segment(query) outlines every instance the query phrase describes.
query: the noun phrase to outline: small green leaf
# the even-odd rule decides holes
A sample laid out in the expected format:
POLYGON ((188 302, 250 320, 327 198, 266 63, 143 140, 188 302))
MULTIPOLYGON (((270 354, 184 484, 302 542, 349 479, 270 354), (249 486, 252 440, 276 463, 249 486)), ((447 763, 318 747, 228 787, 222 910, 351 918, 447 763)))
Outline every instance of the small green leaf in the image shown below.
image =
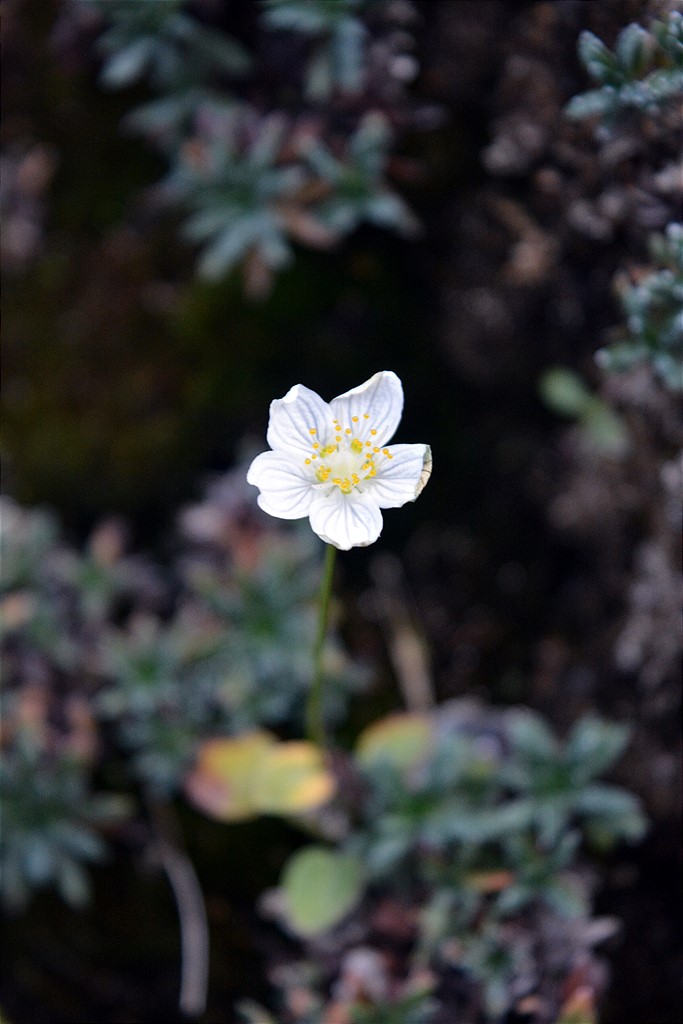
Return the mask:
POLYGON ((551 410, 563 416, 572 417, 580 417, 585 411, 591 400, 591 395, 579 376, 571 370, 561 367, 553 367, 544 373, 539 382, 539 390, 542 399, 551 410))
POLYGON ((346 916, 359 900, 363 889, 363 869, 361 861, 352 855, 333 851, 321 846, 308 846, 294 854, 285 866, 281 882, 286 905, 288 921, 294 930, 305 937, 324 932, 335 926, 346 916))
POLYGON ((508 734, 516 751, 520 754, 536 761, 549 759, 554 760, 559 756, 559 745, 552 732, 540 716, 529 710, 523 709, 509 712, 508 717, 508 734))
POLYGON ((579 56, 590 75, 597 81, 607 84, 618 84, 622 78, 616 57, 597 36, 589 31, 583 31, 580 35, 578 45, 579 56))
POLYGON ((583 783, 599 775, 613 765, 622 754, 628 742, 629 736, 628 727, 615 723, 604 722, 592 716, 585 716, 578 721, 572 730, 566 744, 566 757, 573 767, 572 776, 577 783, 583 783))
POLYGON ((142 37, 124 48, 107 60, 102 69, 100 79, 103 85, 110 88, 121 88, 131 84, 142 75, 146 68, 153 51, 154 41, 148 37, 142 37))
POLYGON ((652 38, 648 32, 636 23, 630 23, 619 35, 616 47, 616 55, 625 73, 630 77, 635 78, 642 74, 645 70, 650 58, 652 50, 652 38))

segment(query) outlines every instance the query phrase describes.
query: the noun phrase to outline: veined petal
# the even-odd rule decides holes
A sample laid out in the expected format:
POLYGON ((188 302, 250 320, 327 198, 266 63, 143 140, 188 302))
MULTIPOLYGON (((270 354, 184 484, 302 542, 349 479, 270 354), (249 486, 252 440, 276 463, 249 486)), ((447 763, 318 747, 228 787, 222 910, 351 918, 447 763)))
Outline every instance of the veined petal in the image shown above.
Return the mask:
POLYGON ((343 428, 352 428, 355 436, 364 441, 373 438, 375 444, 380 446, 386 443, 394 433, 401 418, 403 407, 403 389, 398 377, 393 371, 380 371, 363 384, 334 399, 330 404, 332 414, 340 423, 343 428))
POLYGON ((331 430, 332 416, 328 404, 323 401, 318 394, 301 384, 297 384, 291 388, 283 398, 274 400, 271 404, 267 440, 271 449, 306 456, 310 454, 313 441, 317 438, 324 444, 327 435, 331 430))
POLYGON ((381 508, 396 508, 416 499, 426 484, 431 473, 431 449, 426 444, 396 444, 385 449, 392 458, 385 458, 378 466, 376 474, 368 483, 368 492, 381 508))
POLYGON ((253 461, 247 474, 247 482, 259 488, 258 504, 264 511, 273 516, 285 519, 298 519, 308 515, 314 492, 314 481, 307 469, 296 457, 283 452, 268 451, 258 455, 253 461))
POLYGON ((311 528, 322 540, 342 550, 348 550, 353 547, 371 545, 380 535, 383 523, 381 513, 377 504, 371 496, 355 491, 350 494, 345 494, 335 487, 331 492, 317 494, 314 498, 309 511, 311 528))

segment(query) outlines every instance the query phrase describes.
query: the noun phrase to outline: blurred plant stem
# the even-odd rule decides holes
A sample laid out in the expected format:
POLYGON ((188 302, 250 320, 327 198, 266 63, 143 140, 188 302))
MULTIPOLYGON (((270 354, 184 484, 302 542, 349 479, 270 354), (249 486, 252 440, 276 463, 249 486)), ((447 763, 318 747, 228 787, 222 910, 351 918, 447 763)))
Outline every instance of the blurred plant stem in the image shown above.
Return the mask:
POLYGON ((147 800, 148 811, 154 832, 154 844, 155 852, 169 880, 178 911, 181 945, 181 973, 179 999, 180 1012, 191 1018, 198 1018, 205 1012, 207 998, 209 957, 209 932, 204 899, 200 884, 191 861, 180 845, 180 831, 173 808, 170 804, 149 796, 147 800))
POLYGON ((309 739, 322 748, 325 744, 325 731, 322 704, 323 682, 323 654, 329 616, 329 610, 336 554, 336 547, 327 544, 323 573, 323 579, 320 592, 318 626, 313 655, 313 676, 306 709, 306 731, 309 739))

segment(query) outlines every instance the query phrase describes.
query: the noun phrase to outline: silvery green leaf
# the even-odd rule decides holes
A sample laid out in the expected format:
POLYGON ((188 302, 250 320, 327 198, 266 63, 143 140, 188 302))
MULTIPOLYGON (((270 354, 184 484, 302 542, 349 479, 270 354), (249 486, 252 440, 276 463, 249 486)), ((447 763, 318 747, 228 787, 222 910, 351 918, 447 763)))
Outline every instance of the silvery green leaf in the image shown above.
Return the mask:
POLYGON ((78 908, 85 906, 90 898, 90 886, 87 874, 77 862, 69 858, 61 857, 57 865, 56 874, 56 881, 59 892, 65 901, 72 906, 78 908))
POLYGON ((596 35, 584 29, 579 36, 578 49, 579 56, 584 65, 594 79, 604 84, 620 84, 622 77, 615 56, 596 35))
POLYGON ((618 37, 616 47, 616 55, 625 73, 633 78, 643 73, 652 55, 652 49, 653 39, 649 32, 636 23, 632 23, 621 31, 618 37))
POLYGON ((565 114, 572 119, 579 120, 598 115, 610 114, 619 108, 619 95, 616 89, 610 86, 605 86, 598 89, 589 90, 578 95, 569 100, 564 109, 565 114))
POLYGON ((120 88, 131 84, 144 73, 152 57, 154 49, 154 41, 148 37, 144 37, 133 42, 106 60, 100 75, 100 81, 108 88, 120 88))
POLYGON ((350 93, 358 93, 363 85, 364 65, 364 46, 367 34, 367 30, 361 21, 355 18, 344 18, 339 24, 332 38, 333 58, 333 66, 336 72, 336 82, 343 91, 350 93))
POLYGON ((591 716, 585 716, 576 723, 567 740, 565 749, 566 755, 572 766, 572 776, 578 785, 601 774, 615 763, 622 754, 628 742, 630 730, 624 725, 606 722, 591 716))

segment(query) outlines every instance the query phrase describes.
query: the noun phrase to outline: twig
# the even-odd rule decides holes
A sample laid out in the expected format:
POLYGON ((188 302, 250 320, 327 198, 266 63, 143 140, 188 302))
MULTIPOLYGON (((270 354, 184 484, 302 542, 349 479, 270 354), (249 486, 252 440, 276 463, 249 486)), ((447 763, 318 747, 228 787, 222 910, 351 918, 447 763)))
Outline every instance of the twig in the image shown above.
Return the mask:
POLYGON ((206 1008, 208 981, 209 951, 209 932, 204 899, 200 884, 191 861, 178 842, 178 830, 173 810, 169 805, 150 799, 147 804, 156 835, 156 850, 161 864, 167 876, 175 899, 179 920, 181 948, 181 971, 179 1005, 181 1012, 189 1017, 200 1017, 206 1008))
POLYGON ((375 610, 386 637, 388 653, 400 687, 406 707, 411 711, 425 711, 434 706, 435 701, 426 645, 411 617, 405 592, 405 581, 400 561, 388 554, 374 559, 371 564, 370 571, 375 587, 373 596, 375 600, 375 610))

